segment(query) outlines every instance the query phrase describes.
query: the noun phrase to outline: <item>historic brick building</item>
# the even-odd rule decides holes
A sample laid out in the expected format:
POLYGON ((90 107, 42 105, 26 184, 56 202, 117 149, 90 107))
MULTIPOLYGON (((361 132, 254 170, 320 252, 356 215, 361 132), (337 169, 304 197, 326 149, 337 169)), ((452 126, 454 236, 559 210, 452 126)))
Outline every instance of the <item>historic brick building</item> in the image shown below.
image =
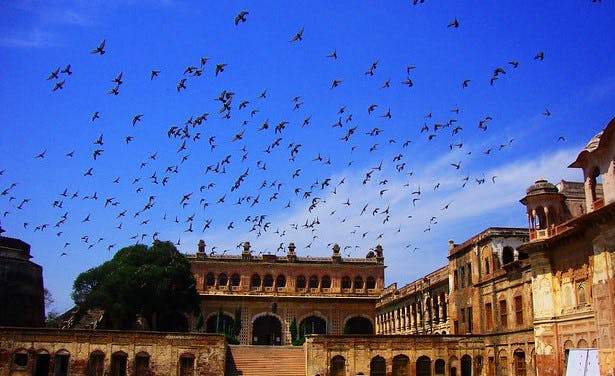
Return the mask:
POLYGON ((274 254, 253 255, 248 242, 243 243, 242 255, 207 255, 205 244, 201 241, 196 255, 190 257, 199 292, 202 297, 201 306, 206 332, 229 332, 236 320, 240 320, 238 341, 242 344, 285 345, 291 344, 290 324, 294 318, 299 334, 374 334, 374 308, 384 287, 384 260, 382 248, 378 246, 364 258, 342 258, 339 245, 335 244, 330 258, 296 257, 294 243, 289 243, 287 256, 278 256, 274 254))
POLYGON ((615 306, 613 302, 615 289, 615 118, 606 128, 592 139, 569 167, 582 169, 584 181, 581 185, 562 182, 559 188, 543 180, 539 181, 528 189, 527 194, 521 201, 527 207, 530 241, 520 246, 519 250, 529 255, 532 274, 533 310, 533 323, 536 352, 536 364, 540 375, 558 375, 564 372, 569 348, 591 348, 598 349, 601 373, 611 375, 615 374, 615 306))
POLYGON ((0 236, 0 326, 39 327, 44 325, 44 295, 42 267, 30 261, 30 245, 20 240, 7 237, 0 236))

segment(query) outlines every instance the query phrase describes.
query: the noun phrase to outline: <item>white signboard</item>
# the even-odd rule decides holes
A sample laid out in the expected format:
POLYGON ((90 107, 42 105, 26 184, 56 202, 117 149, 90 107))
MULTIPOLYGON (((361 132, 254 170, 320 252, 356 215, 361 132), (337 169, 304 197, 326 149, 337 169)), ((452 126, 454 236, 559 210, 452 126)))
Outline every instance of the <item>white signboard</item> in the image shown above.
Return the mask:
POLYGON ((599 375, 599 369, 598 350, 589 348, 571 348, 569 350, 566 371, 566 376, 595 376, 599 375))

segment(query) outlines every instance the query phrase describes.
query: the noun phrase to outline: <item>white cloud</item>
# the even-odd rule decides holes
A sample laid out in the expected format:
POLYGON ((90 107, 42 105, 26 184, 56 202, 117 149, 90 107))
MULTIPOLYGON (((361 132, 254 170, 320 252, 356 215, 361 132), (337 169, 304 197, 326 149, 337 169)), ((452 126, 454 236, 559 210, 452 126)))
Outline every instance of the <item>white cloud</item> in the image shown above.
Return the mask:
POLYGON ((8 47, 29 48, 37 48, 58 45, 57 37, 55 34, 37 29, 36 29, 25 32, 17 32, 0 37, 0 46, 8 47))

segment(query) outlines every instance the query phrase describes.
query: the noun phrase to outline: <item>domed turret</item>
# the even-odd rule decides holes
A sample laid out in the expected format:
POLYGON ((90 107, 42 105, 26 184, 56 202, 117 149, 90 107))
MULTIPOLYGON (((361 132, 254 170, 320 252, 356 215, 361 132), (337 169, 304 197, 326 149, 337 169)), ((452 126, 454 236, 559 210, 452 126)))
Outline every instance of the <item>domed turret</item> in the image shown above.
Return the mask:
POLYGON ((553 184, 544 179, 540 179, 526 189, 526 196, 519 201, 527 207, 528 225, 530 233, 530 240, 548 237, 554 234, 554 228, 565 220, 563 206, 565 196, 559 192, 558 188, 553 184))

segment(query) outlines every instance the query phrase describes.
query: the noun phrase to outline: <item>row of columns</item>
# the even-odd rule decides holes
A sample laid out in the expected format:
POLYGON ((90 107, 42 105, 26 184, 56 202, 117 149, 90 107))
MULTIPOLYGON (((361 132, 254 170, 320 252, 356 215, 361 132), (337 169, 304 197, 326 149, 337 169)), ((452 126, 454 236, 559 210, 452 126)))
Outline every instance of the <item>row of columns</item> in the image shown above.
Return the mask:
POLYGON ((376 320, 376 334, 405 334, 428 333, 432 332, 434 327, 440 324, 446 323, 448 318, 447 311, 447 301, 448 297, 445 293, 432 298, 428 298, 423 301, 427 309, 423 309, 421 300, 410 304, 405 304, 392 310, 377 315, 376 320))

